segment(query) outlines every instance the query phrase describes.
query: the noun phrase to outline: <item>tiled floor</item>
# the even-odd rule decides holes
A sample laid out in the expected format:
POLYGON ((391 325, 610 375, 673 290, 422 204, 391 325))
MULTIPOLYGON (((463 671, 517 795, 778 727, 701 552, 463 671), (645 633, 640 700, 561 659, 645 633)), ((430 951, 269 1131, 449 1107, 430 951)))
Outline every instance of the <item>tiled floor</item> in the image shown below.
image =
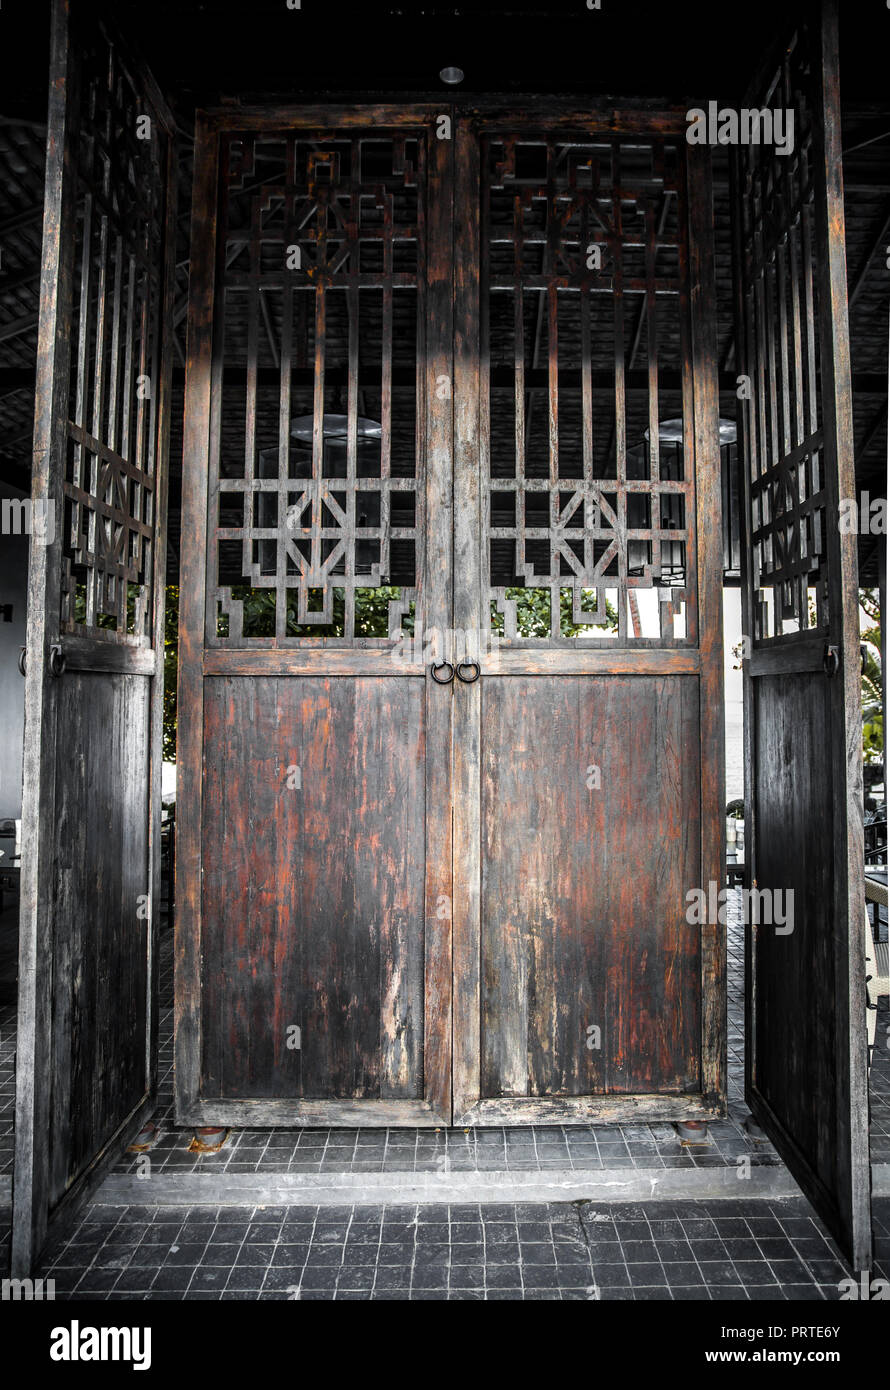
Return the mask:
MULTIPOLYGON (((50 1250, 40 1273, 55 1280, 57 1298, 132 1299, 708 1299, 838 1299, 837 1282, 846 1274, 829 1237, 804 1200, 646 1202, 636 1206, 586 1203, 387 1206, 178 1207, 90 1205, 78 1225, 50 1250)), ((480 1130, 244 1130, 233 1132, 220 1154, 195 1157, 186 1148, 192 1133, 172 1124, 172 956, 170 932, 163 938, 159 1140, 150 1153, 152 1174, 192 1172, 237 1173, 421 1172, 727 1166, 747 1154, 754 1164, 778 1165, 773 1146, 748 1134, 743 1096, 742 937, 737 916, 729 928, 729 1118, 710 1125, 708 1145, 683 1146, 672 1125, 546 1127, 480 1130)), ((0 1006, 0 1172, 11 1168, 15 1011, 0 1006)), ((890 1157, 890 1051, 878 1047, 872 1072, 872 1150, 877 1162, 890 1157)), ((890 1200, 874 1203, 878 1275, 890 1270, 890 1200)), ((126 1154, 116 1172, 132 1172, 136 1158, 126 1154)), ((879 1039, 884 1039, 890 1014, 880 1014, 879 1039)))
MULTIPOLYGON (((77 1227, 49 1253, 39 1275, 55 1280, 55 1298, 111 1299, 516 1300, 838 1300, 838 1282, 847 1276, 827 1236, 803 1199, 771 1202, 647 1203, 639 1205, 535 1204, 368 1207, 189 1207, 90 1207, 77 1227)), ((890 1269, 890 1201, 874 1204, 880 1277, 890 1269)))
MULTIPOLYGON (((684 1147, 673 1125, 547 1127, 483 1130, 312 1130, 298 1131, 234 1130, 220 1153, 197 1157, 186 1150, 192 1132, 166 1128, 150 1154, 152 1175, 198 1171, 224 1173, 432 1172, 586 1170, 641 1167, 688 1168, 734 1164, 739 1156, 749 1154, 752 1164, 779 1163, 769 1143, 753 1140, 729 1122, 709 1124, 709 1143, 684 1147)), ((137 1160, 128 1154, 115 1171, 131 1172, 137 1160)))

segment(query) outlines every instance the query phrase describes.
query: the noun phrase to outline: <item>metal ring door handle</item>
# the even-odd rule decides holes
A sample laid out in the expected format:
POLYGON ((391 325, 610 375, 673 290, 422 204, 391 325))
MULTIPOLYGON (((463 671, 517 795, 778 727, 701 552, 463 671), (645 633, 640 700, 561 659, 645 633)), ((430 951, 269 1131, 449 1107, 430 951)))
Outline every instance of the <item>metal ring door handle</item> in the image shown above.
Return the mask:
MULTIPOLYGON (((61 646, 57 644, 50 648, 49 660, 48 664, 51 675, 57 678, 64 674, 66 667, 66 659, 61 646)), ((26 647, 22 646, 18 660, 18 667, 22 676, 26 677, 26 647)))
POLYGON ((474 683, 480 678, 481 670, 479 663, 474 661, 463 660, 457 664, 456 673, 459 679, 464 683, 474 683), (472 674, 468 675, 461 674, 464 667, 472 668, 472 674))
POLYGON ((452 682, 455 674, 455 670, 452 664, 446 661, 439 661, 432 664, 430 672, 433 680, 437 683, 442 684, 448 684, 452 682), (444 668, 446 669, 447 673, 444 677, 440 677, 436 672, 444 668))

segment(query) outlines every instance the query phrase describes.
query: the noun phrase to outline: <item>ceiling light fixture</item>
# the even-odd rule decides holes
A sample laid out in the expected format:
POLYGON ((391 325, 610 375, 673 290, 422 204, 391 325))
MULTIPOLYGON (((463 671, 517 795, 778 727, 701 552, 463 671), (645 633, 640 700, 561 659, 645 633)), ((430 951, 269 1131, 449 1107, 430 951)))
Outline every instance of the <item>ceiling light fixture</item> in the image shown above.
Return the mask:
POLYGON ((441 80, 445 83, 451 85, 455 85, 461 83, 464 79, 464 71, 458 67, 452 66, 441 68, 439 75, 441 80))

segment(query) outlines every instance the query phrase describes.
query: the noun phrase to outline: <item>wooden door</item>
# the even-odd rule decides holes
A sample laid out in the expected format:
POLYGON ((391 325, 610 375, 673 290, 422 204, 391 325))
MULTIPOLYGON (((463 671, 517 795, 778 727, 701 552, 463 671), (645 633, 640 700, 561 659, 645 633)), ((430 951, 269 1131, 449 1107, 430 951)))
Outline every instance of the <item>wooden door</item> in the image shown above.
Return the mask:
POLYGON ((722 889, 722 652, 719 478, 709 163, 672 121, 630 112, 599 125, 587 114, 558 112, 529 120, 467 118, 457 134, 457 205, 461 210, 461 254, 457 262, 455 390, 455 628, 473 633, 479 659, 455 689, 454 1122, 503 1124, 630 1118, 676 1119, 720 1113, 724 1102, 723 925, 690 915, 690 892, 722 889))
POLYGON ((744 460, 744 619, 752 653, 745 664, 748 887, 782 899, 782 928, 753 920, 747 930, 746 1092, 750 1107, 858 1271, 869 1266, 871 1248, 864 950, 863 813, 856 535, 840 532, 839 503, 856 497, 847 305, 836 9, 830 5, 795 31, 748 104, 794 112, 794 153, 783 156, 763 145, 740 150, 735 165, 740 367, 750 385, 750 398, 739 408, 744 460))
POLYGON ((723 1106, 722 926, 688 919, 688 891, 721 883, 721 621, 714 348, 703 306, 713 299, 708 165, 670 128, 629 115, 620 133, 554 113, 543 136, 464 120, 453 126, 428 109, 208 116, 198 124, 183 529, 198 542, 182 554, 176 1081, 179 1119, 209 1122, 420 1124, 714 1114, 723 1106), (604 266, 587 272, 588 243, 600 241, 604 266))
POLYGON ((437 1125, 450 1119, 451 863, 450 824, 451 666, 432 666, 451 617, 451 140, 438 138, 435 110, 362 108, 204 115, 197 129, 184 470, 177 867, 176 1104, 180 1123, 437 1125))
POLYGON ((81 6, 53 5, 47 160, 35 414, 32 520, 27 637, 13 1245, 13 1274, 28 1274, 50 1226, 74 1212, 154 1104, 156 1077, 156 907, 158 900, 164 634, 166 469, 175 216, 174 126, 149 74, 132 66, 117 40, 81 6))

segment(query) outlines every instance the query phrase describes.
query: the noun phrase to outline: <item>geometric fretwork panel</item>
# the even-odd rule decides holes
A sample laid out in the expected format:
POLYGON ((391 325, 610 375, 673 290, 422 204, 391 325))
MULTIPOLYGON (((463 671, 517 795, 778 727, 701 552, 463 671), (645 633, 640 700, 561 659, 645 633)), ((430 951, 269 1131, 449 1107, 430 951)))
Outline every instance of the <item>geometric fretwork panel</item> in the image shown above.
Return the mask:
POLYGON ((588 136, 493 136, 483 141, 482 360, 488 363, 488 423, 480 440, 488 482, 485 499, 492 629, 507 643, 519 645, 679 645, 696 641, 695 496, 691 411, 686 396, 689 334, 681 289, 686 272, 685 206, 681 159, 676 145, 658 139, 588 136))
POLYGON ((801 49, 807 38, 801 29, 769 83, 761 106, 794 112, 794 143, 791 153, 778 154, 774 145, 749 144, 738 149, 736 166, 742 215, 744 330, 744 365, 751 391, 741 410, 743 453, 748 485, 749 550, 748 563, 755 642, 762 643, 797 632, 828 633, 828 594, 823 441, 819 385, 820 351, 815 248, 812 121, 807 96, 809 66, 801 49))
POLYGON ((287 133, 229 136, 224 146, 222 389, 216 410, 212 481, 217 496, 208 577, 208 642, 225 644, 326 641, 335 644, 392 640, 413 616, 421 564, 422 497, 417 464, 417 390, 421 340, 419 274, 425 258, 421 193, 425 180, 425 140, 418 135, 314 135, 287 133))
POLYGON ((156 119, 149 115, 115 46, 97 34, 92 51, 85 52, 76 179, 76 222, 71 339, 71 382, 63 495, 62 630, 150 647, 159 420, 168 140, 156 119))

